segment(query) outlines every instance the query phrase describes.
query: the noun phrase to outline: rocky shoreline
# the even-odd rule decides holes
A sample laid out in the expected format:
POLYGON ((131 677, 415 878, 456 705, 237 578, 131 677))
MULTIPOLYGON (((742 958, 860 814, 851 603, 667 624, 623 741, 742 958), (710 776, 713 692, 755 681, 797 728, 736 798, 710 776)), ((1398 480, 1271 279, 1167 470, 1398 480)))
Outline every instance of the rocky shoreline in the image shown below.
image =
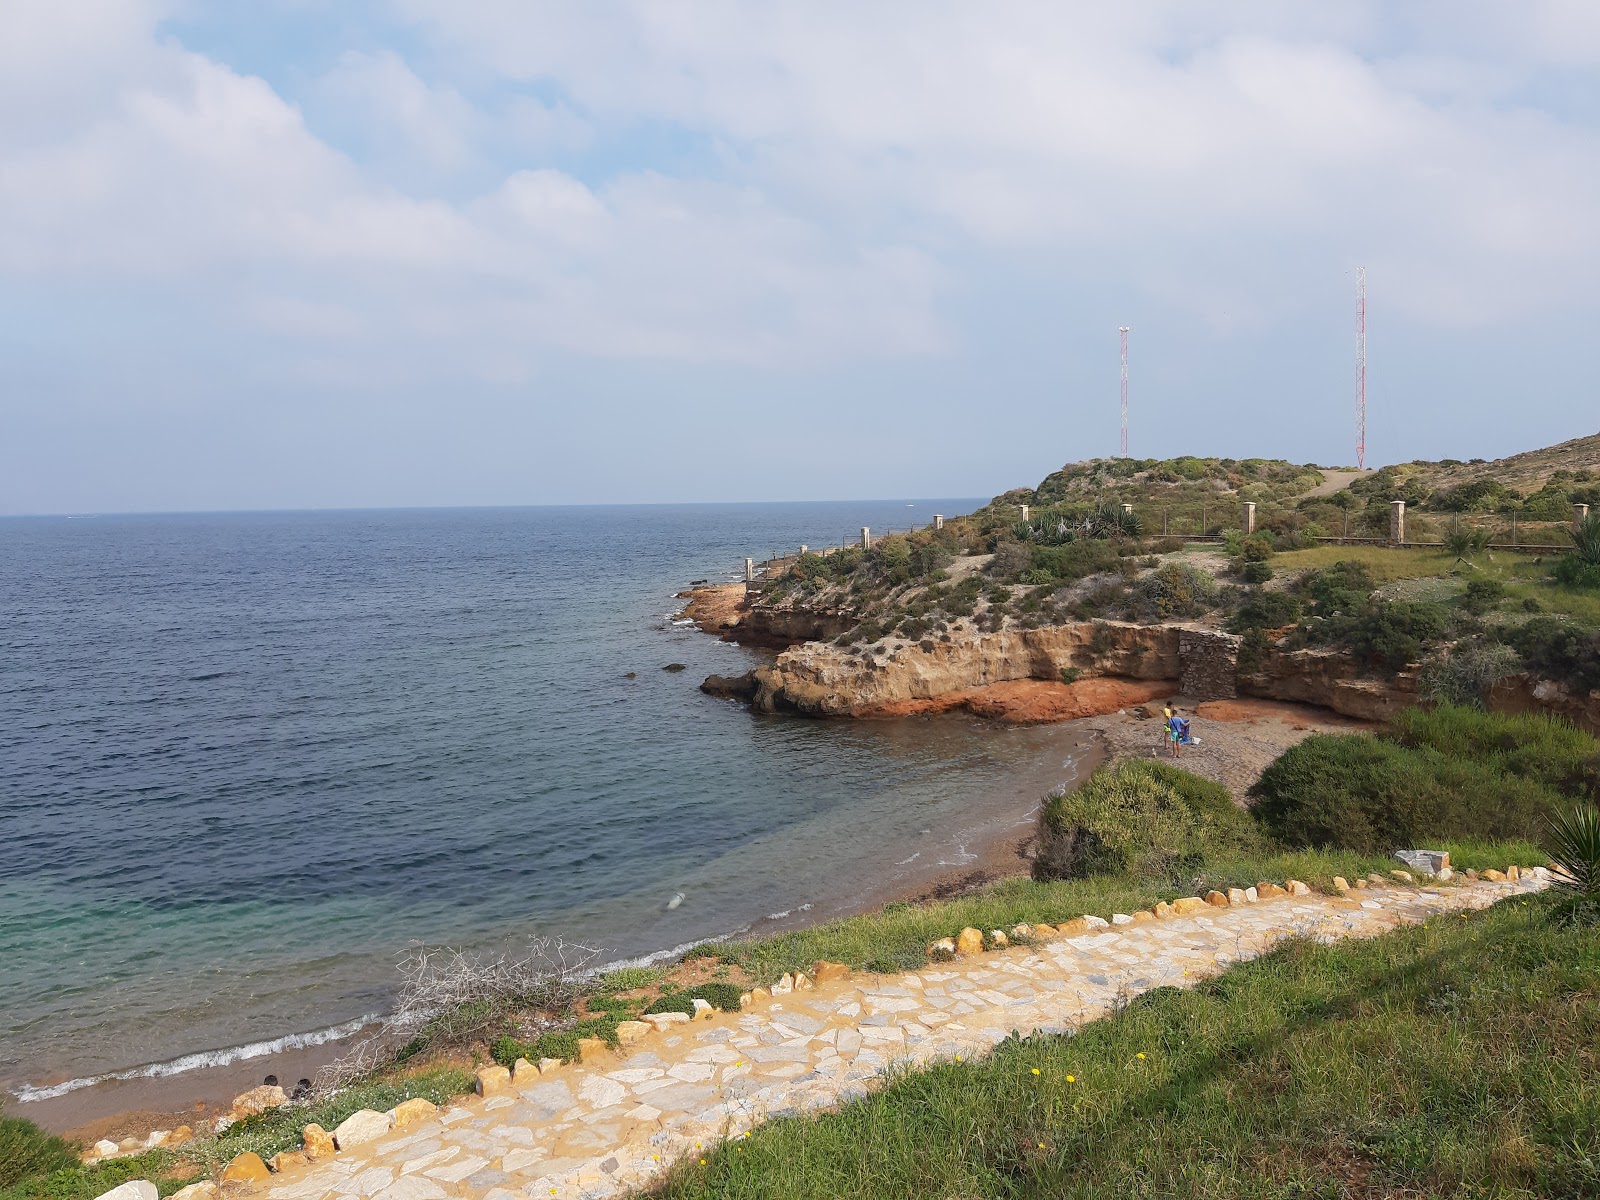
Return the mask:
MULTIPOLYGON (((1177 695, 1186 707, 1211 701, 1245 699, 1313 706, 1335 717, 1376 724, 1420 702, 1419 671, 1413 667, 1384 678, 1363 674, 1354 658, 1338 649, 1270 647, 1250 666, 1240 664, 1241 638, 1201 623, 1175 621, 1152 624, 1099 620, 987 631, 968 619, 956 619, 935 639, 889 635, 867 646, 836 644, 834 631, 851 617, 840 610, 752 604, 742 583, 681 593, 690 600, 682 615, 710 634, 775 653, 774 660, 740 676, 710 676, 701 687, 708 693, 746 701, 757 712, 865 719, 911 716, 961 709, 995 720, 1019 723, 1062 721, 1105 715, 1154 699, 1177 695)), ((1560 683, 1519 673, 1495 683, 1486 701, 1491 712, 1541 711, 1561 716, 1588 731, 1600 733, 1600 692, 1581 696, 1560 683)))

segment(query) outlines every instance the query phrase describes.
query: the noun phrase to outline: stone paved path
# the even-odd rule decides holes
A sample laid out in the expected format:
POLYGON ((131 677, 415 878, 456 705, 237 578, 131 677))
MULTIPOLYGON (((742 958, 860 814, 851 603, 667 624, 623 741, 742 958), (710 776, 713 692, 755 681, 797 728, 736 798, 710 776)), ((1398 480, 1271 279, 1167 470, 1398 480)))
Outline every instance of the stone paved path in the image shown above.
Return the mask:
POLYGON ((1014 1031, 1066 1031, 1105 1014, 1119 1001, 1163 984, 1183 986, 1257 955, 1285 936, 1301 935, 1326 940, 1377 934, 1442 911, 1485 907, 1504 897, 1540 889, 1546 884, 1528 877, 1518 882, 1479 882, 1435 889, 1375 888, 1343 899, 1314 895, 1284 898, 1155 922, 1117 925, 1082 936, 964 958, 896 976, 856 975, 808 990, 774 996, 751 1010, 676 1025, 594 1063, 564 1066, 493 1096, 468 1098, 434 1118, 310 1166, 288 1169, 267 1185, 266 1200, 499 1200, 614 1196, 643 1185, 675 1158, 740 1134, 766 1118, 838 1104, 861 1092, 891 1063, 984 1053, 1014 1031))

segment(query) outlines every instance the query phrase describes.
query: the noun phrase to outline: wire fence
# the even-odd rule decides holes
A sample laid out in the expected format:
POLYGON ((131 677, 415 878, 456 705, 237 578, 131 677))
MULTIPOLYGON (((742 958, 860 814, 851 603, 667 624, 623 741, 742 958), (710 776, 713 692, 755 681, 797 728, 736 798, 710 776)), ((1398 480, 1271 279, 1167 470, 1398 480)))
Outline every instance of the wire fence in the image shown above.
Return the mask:
MULTIPOLYGON (((1529 519, 1519 512, 1489 514, 1450 514, 1450 534, 1458 534, 1464 524, 1469 529, 1492 528, 1486 549, 1527 554, 1544 554, 1567 549, 1574 521, 1529 519)), ((1138 519, 1143 536, 1154 536, 1156 511, 1160 522, 1160 536, 1204 544, 1222 544, 1245 531, 1244 506, 1200 505, 1197 513, 1189 509, 1174 510, 1167 506, 1158 510, 1123 504, 1138 519), (1207 520, 1215 512, 1218 520, 1207 520)), ((806 545, 782 554, 772 548, 766 560, 747 559, 746 583, 764 583, 794 566, 803 550, 823 556, 856 548, 869 549, 885 538, 941 528, 939 520, 920 524, 845 533, 836 544, 806 545)), ((1447 550, 1449 541, 1430 537, 1415 538, 1352 534, 1350 516, 1346 510, 1340 534, 1301 535, 1314 543, 1328 545, 1371 546, 1413 550, 1447 550)), ((1407 519, 1424 524, 1430 532, 1445 513, 1407 514, 1407 519)), ((1257 530, 1270 518, 1274 510, 1268 507, 1257 514, 1257 530)), ((1018 522, 1025 520, 1018 505, 1018 522)))

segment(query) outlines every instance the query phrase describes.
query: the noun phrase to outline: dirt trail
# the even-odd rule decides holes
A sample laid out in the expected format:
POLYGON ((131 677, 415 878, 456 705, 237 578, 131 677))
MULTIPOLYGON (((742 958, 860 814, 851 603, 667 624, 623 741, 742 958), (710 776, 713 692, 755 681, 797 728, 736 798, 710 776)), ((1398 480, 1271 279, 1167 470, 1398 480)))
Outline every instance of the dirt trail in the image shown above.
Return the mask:
POLYGON ((1324 482, 1306 493, 1306 497, 1322 497, 1331 495, 1343 489, 1355 480, 1372 473, 1370 470, 1323 470, 1324 482))

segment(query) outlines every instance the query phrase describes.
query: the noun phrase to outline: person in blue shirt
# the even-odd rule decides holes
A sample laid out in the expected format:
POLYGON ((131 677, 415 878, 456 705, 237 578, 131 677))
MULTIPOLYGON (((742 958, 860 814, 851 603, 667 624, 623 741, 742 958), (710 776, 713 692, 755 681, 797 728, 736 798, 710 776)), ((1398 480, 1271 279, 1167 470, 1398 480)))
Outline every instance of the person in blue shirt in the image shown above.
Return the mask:
POLYGON ((1181 749, 1188 737, 1188 722, 1179 716, 1176 709, 1167 709, 1168 714, 1166 722, 1167 730, 1167 736, 1171 755, 1176 758, 1181 756, 1181 749))

